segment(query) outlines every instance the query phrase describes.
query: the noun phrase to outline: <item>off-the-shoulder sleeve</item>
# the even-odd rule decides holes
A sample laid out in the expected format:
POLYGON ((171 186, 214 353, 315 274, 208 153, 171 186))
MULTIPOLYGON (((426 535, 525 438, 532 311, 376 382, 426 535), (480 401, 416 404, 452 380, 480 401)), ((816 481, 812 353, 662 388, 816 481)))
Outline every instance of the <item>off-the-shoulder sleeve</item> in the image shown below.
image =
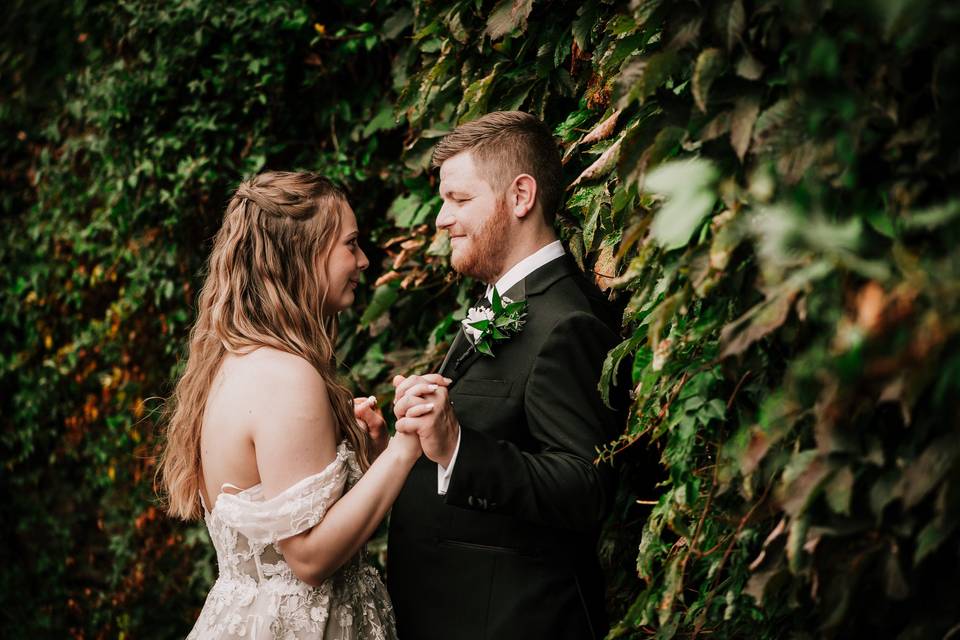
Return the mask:
POLYGON ((349 470, 348 461, 351 455, 345 444, 338 446, 336 458, 320 472, 304 478, 268 500, 260 499, 259 487, 248 493, 220 495, 217 502, 217 514, 226 525, 240 532, 253 543, 268 544, 293 536, 309 529, 321 521, 327 511, 343 493, 349 470))

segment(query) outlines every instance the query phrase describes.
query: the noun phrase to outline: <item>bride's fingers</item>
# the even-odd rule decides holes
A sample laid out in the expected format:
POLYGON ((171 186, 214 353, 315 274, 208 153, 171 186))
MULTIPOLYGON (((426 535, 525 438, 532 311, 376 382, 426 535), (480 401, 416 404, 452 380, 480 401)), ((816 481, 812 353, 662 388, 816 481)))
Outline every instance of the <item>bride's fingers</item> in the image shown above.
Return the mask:
POLYGON ((383 419, 376 407, 376 399, 372 396, 358 402, 355 398, 354 410, 355 416, 359 419, 370 424, 378 422, 382 422, 383 419))
POLYGON ((424 382, 424 379, 420 376, 410 376, 403 379, 399 384, 395 384, 395 398, 397 399, 402 398, 409 389, 417 384, 424 382))
POLYGON ((434 408, 434 403, 425 403, 416 405, 410 408, 405 415, 406 418, 416 418, 430 413, 434 408))
POLYGON ((394 404, 394 413, 397 418, 400 418, 407 414, 412 406, 427 402, 429 396, 431 396, 439 387, 434 384, 422 384, 412 388, 401 398, 394 404))
POLYGON ((395 397, 400 399, 412 387, 419 384, 433 384, 445 386, 450 384, 452 380, 438 374, 428 374, 420 376, 410 376, 403 379, 398 385, 395 381, 395 397))
POLYGON ((398 433, 418 435, 419 426, 419 420, 416 418, 412 418, 404 417, 397 420, 395 427, 398 433))
POLYGON ((436 391, 439 387, 436 383, 420 383, 410 388, 401 398, 401 400, 412 396, 420 397, 424 397, 436 391))

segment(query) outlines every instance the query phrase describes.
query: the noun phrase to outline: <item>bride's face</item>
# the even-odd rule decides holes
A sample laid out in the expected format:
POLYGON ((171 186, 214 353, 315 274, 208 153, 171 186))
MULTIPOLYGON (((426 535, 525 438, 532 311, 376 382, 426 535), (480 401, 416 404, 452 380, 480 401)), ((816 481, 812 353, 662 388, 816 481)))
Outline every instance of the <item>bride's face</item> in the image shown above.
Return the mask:
POLYGON ((341 213, 340 235, 329 255, 329 261, 327 265, 327 291, 325 309, 332 314, 346 309, 355 301, 355 290, 359 283, 360 273, 368 267, 369 261, 359 245, 358 228, 355 216, 350 206, 344 203, 341 213))

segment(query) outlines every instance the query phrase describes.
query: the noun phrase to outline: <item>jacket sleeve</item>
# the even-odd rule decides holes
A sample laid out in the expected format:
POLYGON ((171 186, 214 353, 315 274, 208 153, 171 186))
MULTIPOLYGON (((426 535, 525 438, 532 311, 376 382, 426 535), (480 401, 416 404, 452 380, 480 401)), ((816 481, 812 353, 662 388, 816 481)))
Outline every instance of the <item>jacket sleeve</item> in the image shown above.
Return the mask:
POLYGON ((600 397, 598 383, 604 359, 617 340, 615 334, 595 316, 581 311, 561 318, 547 336, 533 364, 524 393, 524 408, 528 429, 538 448, 535 452, 523 451, 511 442, 495 439, 470 427, 470 416, 458 416, 461 426, 460 450, 446 496, 446 504, 509 515, 550 527, 584 531, 593 529, 602 521, 613 493, 614 475, 609 465, 594 465, 598 447, 612 440, 622 426, 622 413, 607 408, 600 397))

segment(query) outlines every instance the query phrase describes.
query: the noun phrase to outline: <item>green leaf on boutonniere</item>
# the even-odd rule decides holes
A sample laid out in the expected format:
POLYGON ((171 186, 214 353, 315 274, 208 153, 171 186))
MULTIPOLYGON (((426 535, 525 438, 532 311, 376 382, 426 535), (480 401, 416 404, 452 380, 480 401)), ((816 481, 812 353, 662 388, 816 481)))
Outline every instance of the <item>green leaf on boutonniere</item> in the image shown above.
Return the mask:
POLYGON ((494 357, 492 345, 494 341, 507 339, 520 330, 525 322, 526 310, 526 300, 514 301, 507 298, 503 298, 494 286, 490 308, 478 307, 469 309, 467 318, 462 321, 464 331, 476 351, 494 357))

